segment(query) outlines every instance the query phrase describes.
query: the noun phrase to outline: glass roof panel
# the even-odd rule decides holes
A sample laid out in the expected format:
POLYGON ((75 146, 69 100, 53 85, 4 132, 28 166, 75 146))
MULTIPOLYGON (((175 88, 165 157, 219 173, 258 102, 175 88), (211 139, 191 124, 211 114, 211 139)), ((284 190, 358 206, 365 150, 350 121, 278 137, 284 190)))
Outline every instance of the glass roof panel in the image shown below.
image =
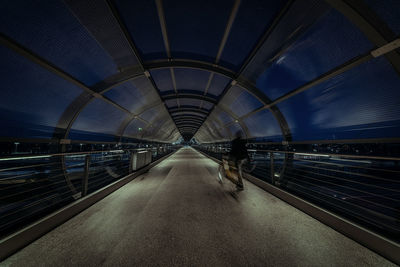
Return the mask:
POLYGON ((211 103, 206 101, 203 101, 202 108, 210 110, 210 109, 215 105, 211 103))
POLYGON ((164 45, 160 24, 156 7, 155 1, 141 0, 130 1, 122 0, 115 0, 116 5, 121 16, 140 54, 140 56, 144 61, 167 58, 167 56, 164 45))
POLYGON ((212 1, 210 0, 197 1, 175 0, 168 0, 163 2, 164 11, 171 51, 173 58, 180 58, 200 60, 214 62, 224 33, 233 4, 233 1, 225 0, 212 1))
POLYGON ((92 85, 117 72, 117 67, 110 56, 99 44, 71 12, 64 2, 59 0, 47 1, 37 1, 1 1, 0 31, 73 76, 88 85, 92 85))
POLYGON ((160 92, 173 91, 174 91, 174 88, 170 69, 156 69, 150 71, 151 75, 155 82, 160 92))
POLYGON ((202 100, 190 98, 179 98, 179 101, 180 105, 184 105, 191 106, 200 107, 201 101, 202 100))
POLYGON ((213 79, 212 79, 209 87, 207 92, 212 95, 218 96, 220 95, 231 80, 228 78, 224 76, 218 74, 214 74, 213 79))
POLYGON ((255 83, 260 75, 265 71, 277 55, 281 54, 303 33, 320 17, 324 15, 328 11, 332 9, 325 1, 307 0, 302 0, 300 1, 294 1, 289 9, 259 49, 256 54, 249 63, 243 72, 243 76, 248 80, 255 83))
POLYGON ((376 0, 365 0, 366 4, 368 4, 374 12, 376 12, 380 19, 384 21, 391 29, 396 35, 400 35, 400 1, 396 0, 386 0, 382 1, 376 0))
POLYGON ((373 48, 373 46, 358 29, 342 15, 335 10, 331 10, 321 18, 306 32, 268 67, 257 79, 257 87, 263 91, 270 98, 275 99, 290 91, 295 89, 321 75, 355 57, 365 53, 373 48))
POLYGON ((277 14, 283 7, 287 1, 242 1, 230 32, 228 39, 221 57, 221 65, 233 70, 238 71, 246 57, 247 57, 262 35, 270 25, 277 14), (242 37, 246 35, 246 39, 242 37))
POLYGON ((177 90, 193 90, 203 92, 205 91, 207 84, 209 79, 210 73, 206 71, 188 68, 175 68, 174 70, 176 82, 177 90))
POLYGON ((178 105, 177 100, 175 99, 168 99, 170 100, 165 100, 165 102, 168 107, 168 108, 177 107, 178 105))
POLYGON ((183 115, 193 115, 203 117, 207 116, 206 115, 201 113, 188 111, 183 111, 185 112, 177 112, 173 113, 174 116, 183 115))
POLYGON ((113 88, 105 93, 104 95, 108 97, 112 100, 129 110, 133 113, 138 113, 144 108, 159 101, 159 96, 153 88, 149 80, 146 77, 142 76, 130 81, 126 82, 113 88))

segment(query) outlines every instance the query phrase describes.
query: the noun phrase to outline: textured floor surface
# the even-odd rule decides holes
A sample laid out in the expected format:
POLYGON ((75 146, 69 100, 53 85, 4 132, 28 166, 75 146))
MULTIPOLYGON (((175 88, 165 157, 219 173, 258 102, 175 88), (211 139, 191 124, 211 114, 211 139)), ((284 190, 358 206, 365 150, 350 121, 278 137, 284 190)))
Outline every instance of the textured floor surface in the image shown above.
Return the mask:
POLYGON ((222 187, 217 181, 217 164, 190 148, 184 148, 143 175, 89 208, 1 263, 0 266, 392 266, 390 262, 291 206, 249 183, 245 181, 245 190, 235 197, 231 195, 232 188, 226 185, 222 187))

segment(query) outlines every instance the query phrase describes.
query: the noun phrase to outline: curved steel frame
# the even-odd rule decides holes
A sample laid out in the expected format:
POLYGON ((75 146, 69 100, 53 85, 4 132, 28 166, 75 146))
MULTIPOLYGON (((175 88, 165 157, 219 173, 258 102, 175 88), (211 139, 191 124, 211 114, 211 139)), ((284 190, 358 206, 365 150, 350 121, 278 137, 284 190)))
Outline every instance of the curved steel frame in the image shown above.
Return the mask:
MULTIPOLYGON (((30 60, 83 89, 83 91, 77 98, 73 100, 60 117, 53 136, 59 139, 63 151, 66 149, 62 139, 67 138, 72 125, 86 106, 96 98, 100 99, 129 114, 128 118, 119 126, 121 138, 127 127, 132 120, 139 117, 120 105, 107 98, 103 94, 116 86, 144 75, 149 79, 158 95, 160 95, 147 69, 170 68, 172 73, 175 67, 195 68, 205 70, 225 76, 235 81, 240 86, 254 96, 264 104, 263 108, 250 113, 257 112, 267 107, 279 123, 285 141, 291 141, 291 134, 286 120, 276 104, 323 81, 339 74, 372 58, 369 54, 355 60, 350 61, 303 86, 290 92, 273 102, 263 93, 241 76, 242 71, 257 54, 258 50, 264 42, 294 1, 289 1, 274 20, 271 26, 265 33, 248 57, 238 73, 219 66, 218 62, 228 37, 240 3, 236 0, 233 8, 220 45, 216 59, 214 64, 205 62, 189 60, 171 60, 171 56, 165 20, 163 13, 161 0, 156 2, 162 30, 163 37, 169 60, 143 63, 129 34, 112 1, 106 0, 107 4, 120 26, 122 31, 140 65, 110 77, 90 88, 62 70, 4 35, 0 33, 0 42, 30 60)), ((368 6, 361 1, 324 0, 340 12, 358 27, 370 41, 378 47, 385 45, 396 37, 393 33, 368 6)), ((395 50, 385 54, 385 58, 391 63, 396 72, 400 75, 400 54, 395 50)), ((224 110, 238 122, 248 136, 248 131, 242 121, 244 117, 234 117, 231 112, 224 110)), ((61 162, 65 176, 68 181, 68 176, 65 171, 65 162, 61 162)), ((174 98, 180 98, 185 96, 177 94, 174 98)), ((203 95, 202 101, 208 101, 207 97, 203 95)), ((224 92, 230 91, 231 84, 224 92)), ((224 94, 218 100, 212 103, 217 104, 224 94)), ((199 120, 203 123, 208 117, 199 120)), ((168 94, 166 99, 174 96, 168 94)), ((149 126, 149 122, 143 121, 149 126)))
POLYGON ((179 99, 183 98, 196 99, 203 101, 210 102, 208 103, 216 104, 217 102, 218 101, 210 97, 204 96, 203 94, 185 93, 176 93, 178 94, 174 94, 162 95, 162 99, 164 100, 179 99))
POLYGON ((175 119, 176 122, 187 121, 202 123, 204 122, 204 120, 192 117, 188 118, 190 117, 179 117, 175 119))
POLYGON ((205 118, 200 116, 195 115, 191 115, 187 114, 189 115, 177 115, 173 116, 173 119, 191 119, 200 121, 204 122, 205 118))
MULTIPOLYGON (((120 25, 134 53, 140 62, 140 66, 134 67, 128 71, 124 71, 113 78, 108 78, 91 88, 87 87, 77 80, 37 55, 2 34, 0 40, 0 42, 11 48, 15 51, 51 71, 82 88, 85 91, 73 101, 60 118, 57 128, 66 129, 65 133, 67 133, 74 121, 80 113, 95 97, 100 98, 119 108, 124 110, 124 108, 101 95, 103 93, 122 83, 126 82, 137 77, 146 74, 145 69, 184 67, 201 69, 220 74, 230 78, 238 80, 238 85, 242 87, 260 100, 271 110, 280 125, 286 141, 290 141, 291 137, 290 132, 284 117, 281 113, 278 108, 274 107, 276 103, 272 103, 264 94, 236 74, 232 71, 220 66, 211 63, 192 60, 170 60, 143 63, 139 57, 135 47, 114 6, 111 1, 107 1, 110 8, 120 25)), ((367 6, 359 1, 350 4, 345 1, 324 0, 343 14, 351 21, 377 46, 381 46, 388 43, 391 37, 388 33, 385 23, 380 23, 379 17, 374 14, 367 6)), ((395 69, 399 72, 400 66, 399 55, 396 51, 392 51, 385 56, 392 64, 395 69)), ((280 18, 289 5, 287 5, 273 23, 272 27, 278 23, 280 18)), ((263 37, 252 53, 251 58, 257 54, 257 47, 267 39, 263 37)), ((58 131, 56 137, 61 137, 58 131)), ((244 65, 247 65, 248 60, 246 60, 244 65)), ((269 28, 266 33, 271 32, 269 28)), ((64 139, 68 136, 64 134, 64 139)), ((365 60, 370 59, 366 56, 365 60)))
POLYGON ((181 127, 186 125, 201 126, 201 123, 199 122, 181 121, 180 121, 176 122, 176 123, 178 127, 181 126, 181 127))
POLYGON ((175 108, 169 108, 169 111, 171 114, 179 112, 193 112, 201 114, 207 115, 210 113, 208 113, 209 111, 205 109, 195 108, 194 107, 192 108, 181 107, 177 108, 173 107, 175 108))

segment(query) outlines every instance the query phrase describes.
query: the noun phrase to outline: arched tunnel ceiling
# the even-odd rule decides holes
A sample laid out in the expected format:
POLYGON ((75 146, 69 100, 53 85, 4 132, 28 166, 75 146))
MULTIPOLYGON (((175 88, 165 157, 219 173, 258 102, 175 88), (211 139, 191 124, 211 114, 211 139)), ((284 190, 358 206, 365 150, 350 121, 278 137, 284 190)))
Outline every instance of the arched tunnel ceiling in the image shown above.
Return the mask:
POLYGON ((396 1, 335 1, 327 0, 249 1, 241 0, 197 1, 170 0, 140 1, 116 0, 99 1, 57 0, 51 1, 39 0, 31 1, 1 1, 0 33, 1 73, 2 82, 0 115, 3 123, 0 133, 1 137, 50 138, 97 141, 117 141, 128 138, 173 142, 181 136, 188 140, 194 137, 200 142, 214 142, 230 140, 238 130, 250 138, 263 141, 325 140, 376 138, 398 138, 400 130, 400 78, 400 60, 399 49, 384 50, 385 46, 398 38, 400 31, 400 4, 396 1))

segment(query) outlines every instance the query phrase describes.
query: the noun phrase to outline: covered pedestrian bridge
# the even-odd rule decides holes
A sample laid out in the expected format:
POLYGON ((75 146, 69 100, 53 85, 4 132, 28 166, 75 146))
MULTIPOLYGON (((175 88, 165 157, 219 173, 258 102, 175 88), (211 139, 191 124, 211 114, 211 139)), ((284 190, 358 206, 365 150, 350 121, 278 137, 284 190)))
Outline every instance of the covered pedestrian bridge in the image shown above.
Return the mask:
POLYGON ((201 1, 164 0, 138 1, 117 0, 87 1, 63 0, 12 0, 0 2, 0 192, 0 257, 6 265, 159 265, 305 265, 388 265, 400 263, 400 50, 400 2, 393 0, 292 0, 278 1, 236 0, 201 1), (239 131, 247 139, 250 161, 247 167, 245 191, 237 195, 228 184, 220 185, 216 180, 219 160, 230 148, 230 142, 239 131))

